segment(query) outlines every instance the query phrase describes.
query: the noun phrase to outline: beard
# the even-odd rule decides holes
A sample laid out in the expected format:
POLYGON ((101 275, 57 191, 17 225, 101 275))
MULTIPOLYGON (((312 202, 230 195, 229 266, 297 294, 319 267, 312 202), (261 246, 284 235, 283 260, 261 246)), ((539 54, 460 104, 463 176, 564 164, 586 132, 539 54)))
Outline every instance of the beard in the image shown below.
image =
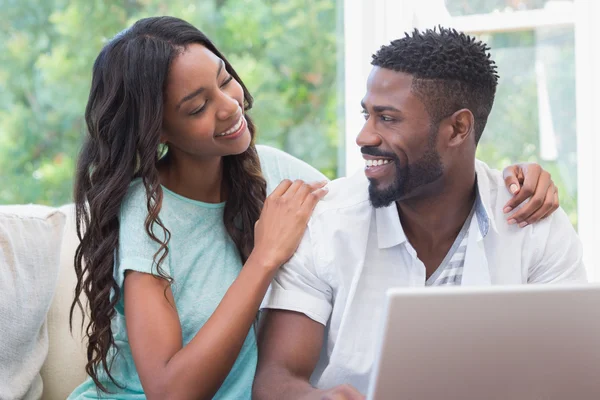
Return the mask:
MULTIPOLYGON (((387 207, 394 202, 405 198, 417 189, 438 180, 443 174, 444 169, 439 154, 435 148, 435 137, 429 141, 428 149, 423 156, 416 161, 401 167, 398 157, 388 153, 384 156, 392 158, 395 169, 395 180, 389 186, 382 188, 378 188, 378 183, 376 179, 369 178, 370 183, 369 188, 369 198, 372 205, 375 208, 387 207)), ((363 153, 376 156, 383 155, 371 148, 362 148, 363 153)))

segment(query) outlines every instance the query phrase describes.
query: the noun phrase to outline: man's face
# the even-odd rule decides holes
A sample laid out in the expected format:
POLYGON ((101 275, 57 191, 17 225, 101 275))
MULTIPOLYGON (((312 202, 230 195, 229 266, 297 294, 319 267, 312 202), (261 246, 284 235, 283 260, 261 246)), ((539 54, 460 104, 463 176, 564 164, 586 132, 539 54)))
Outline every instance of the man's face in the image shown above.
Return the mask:
POLYGON ((374 67, 367 81, 367 92, 362 102, 366 121, 357 138, 357 143, 361 148, 366 164, 365 173, 370 182, 369 191, 371 203, 376 207, 385 207, 395 201, 400 201, 426 194, 442 178, 444 169, 437 147, 437 126, 432 126, 430 117, 424 105, 411 91, 413 76, 379 67, 374 67))

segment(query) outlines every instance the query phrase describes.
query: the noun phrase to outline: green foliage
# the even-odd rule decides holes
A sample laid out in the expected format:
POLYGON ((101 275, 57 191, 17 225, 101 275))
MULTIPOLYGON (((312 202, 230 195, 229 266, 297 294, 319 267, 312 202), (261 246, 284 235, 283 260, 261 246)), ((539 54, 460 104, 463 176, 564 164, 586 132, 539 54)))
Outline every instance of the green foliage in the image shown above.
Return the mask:
MULTIPOLYGON (((70 201, 74 165, 85 129, 83 114, 89 89, 93 61, 106 41, 139 18, 156 15, 173 15, 187 20, 208 34, 232 63, 256 99, 252 113, 259 129, 259 142, 275 146, 305 160, 333 178, 337 175, 340 132, 342 63, 341 58, 341 0, 335 0, 118 0, 0 0, 3 17, 0 23, 0 203, 38 203, 59 205, 70 201)), ((577 222, 576 155, 573 30, 551 30, 491 35, 484 38, 491 46, 501 77, 495 105, 477 155, 493 167, 501 169, 510 163, 520 161, 537 161, 550 171, 560 190, 561 202, 573 223, 577 222), (535 74, 535 58, 545 59, 554 128, 558 139, 558 159, 551 161, 540 160, 537 96, 538 80, 535 74)), ((452 14, 482 13, 508 4, 507 0, 446 0, 452 14)), ((528 8, 542 8, 546 0, 522 0, 528 8)))
POLYGON ((3 17, 0 23, 0 197, 0 203, 36 203, 59 205, 70 201, 75 161, 85 129, 83 115, 90 85, 92 64, 104 43, 139 18, 157 15, 171 15, 185 19, 205 32, 232 63, 255 98, 254 108, 251 112, 259 128, 259 142, 275 146, 305 160, 332 178, 337 175, 339 137, 340 71, 337 67, 338 47, 341 40, 339 5, 335 0, 205 0, 199 1, 165 0, 0 0, 3 17))

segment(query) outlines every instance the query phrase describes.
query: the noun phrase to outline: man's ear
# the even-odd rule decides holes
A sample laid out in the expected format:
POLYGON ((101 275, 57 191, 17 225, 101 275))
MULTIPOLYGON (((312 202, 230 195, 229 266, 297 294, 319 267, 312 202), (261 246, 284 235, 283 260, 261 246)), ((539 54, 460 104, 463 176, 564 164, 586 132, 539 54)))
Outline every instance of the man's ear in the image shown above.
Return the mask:
POLYGON ((470 140, 474 135, 474 117, 472 113, 469 109, 462 109, 457 111, 451 116, 447 120, 448 127, 449 131, 448 144, 449 147, 455 147, 459 146, 467 140, 470 140))

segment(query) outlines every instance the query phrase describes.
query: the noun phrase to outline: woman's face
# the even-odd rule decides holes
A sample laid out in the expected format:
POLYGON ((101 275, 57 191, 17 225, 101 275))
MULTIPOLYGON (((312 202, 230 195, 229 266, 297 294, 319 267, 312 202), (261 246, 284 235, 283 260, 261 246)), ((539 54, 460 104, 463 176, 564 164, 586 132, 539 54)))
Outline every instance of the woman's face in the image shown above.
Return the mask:
POLYGON ((250 146, 251 136, 244 115, 244 94, 241 85, 228 73, 222 60, 209 50, 200 44, 192 44, 173 60, 169 74, 165 91, 162 141, 168 144, 169 152, 179 152, 198 158, 218 157, 243 153, 250 146))

